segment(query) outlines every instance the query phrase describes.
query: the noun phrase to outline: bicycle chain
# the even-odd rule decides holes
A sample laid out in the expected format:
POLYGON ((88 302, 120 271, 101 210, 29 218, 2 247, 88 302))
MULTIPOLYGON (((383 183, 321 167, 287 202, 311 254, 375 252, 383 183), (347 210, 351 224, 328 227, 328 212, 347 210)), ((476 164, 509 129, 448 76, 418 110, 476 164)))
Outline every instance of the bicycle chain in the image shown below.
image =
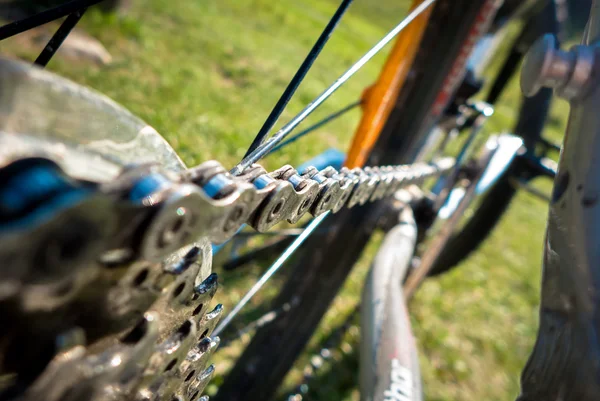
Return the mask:
POLYGON ((219 304, 209 313, 208 308, 217 287, 217 276, 210 273, 212 257, 210 242, 222 242, 230 238, 245 224, 264 232, 281 221, 296 222, 307 212, 314 216, 381 199, 404 186, 419 183, 454 167, 451 158, 433 163, 343 170, 309 168, 300 173, 288 165, 270 173, 258 165, 253 165, 240 176, 233 177, 218 162, 210 161, 181 173, 162 171, 156 166, 140 166, 127 169, 112 183, 92 183, 67 176, 57 164, 47 159, 28 158, 6 163, 0 171, 0 317, 10 329, 1 335, 0 345, 4 375, 2 382, 11 382, 3 399, 59 401, 90 400, 193 400, 200 395, 215 369, 208 361, 220 340, 210 336, 223 310, 219 304), (49 346, 54 357, 47 356, 49 346), (20 372, 7 377, 6 372, 20 372))

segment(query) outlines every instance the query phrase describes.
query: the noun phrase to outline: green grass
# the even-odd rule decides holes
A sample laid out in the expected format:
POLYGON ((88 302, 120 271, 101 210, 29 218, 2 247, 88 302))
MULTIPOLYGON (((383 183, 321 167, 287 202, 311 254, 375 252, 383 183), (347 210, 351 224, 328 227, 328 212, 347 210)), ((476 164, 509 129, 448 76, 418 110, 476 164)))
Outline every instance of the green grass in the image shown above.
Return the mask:
MULTIPOLYGON (((84 17, 83 25, 88 32, 100 39, 114 57, 113 64, 105 68, 58 59, 51 61, 49 68, 107 94, 159 130, 189 165, 216 158, 229 167, 239 160, 268 112, 334 10, 336 1, 302 0, 296 1, 238 0, 172 2, 164 0, 135 1, 126 17, 108 17, 92 12, 84 17)), ((458 269, 443 277, 426 283, 411 304, 412 318, 421 353, 423 379, 428 400, 513 400, 518 392, 518 376, 536 336, 542 243, 547 206, 527 194, 520 194, 499 226, 484 246, 458 269)), ((283 115, 284 122, 319 93, 377 40, 405 12, 408 1, 381 1, 374 5, 365 0, 357 0, 283 115)), ((357 330, 354 326, 344 338, 342 350, 335 353, 334 362, 323 369, 313 386, 315 398, 323 400, 356 400, 356 358, 357 330)), ((297 164, 330 147, 346 148, 359 115, 355 112, 346 118, 325 127, 296 145, 265 160, 269 169, 286 163, 297 164)), ((347 283, 324 322, 311 347, 341 322, 357 302, 369 258, 376 249, 376 240, 347 283)), ((380 55, 328 101, 312 121, 357 99, 363 89, 375 79, 384 55, 380 55)), ((218 299, 227 306, 234 304, 263 269, 258 263, 243 273, 224 275, 218 299)), ((488 127, 490 131, 511 130, 520 94, 513 82, 488 127)), ((560 138, 567 106, 558 102, 546 136, 560 138)), ((22 46, 16 39, 2 46, 0 51, 31 59, 34 53, 30 46, 22 46)), ((230 365, 239 344, 221 355, 216 366, 221 372, 230 365)), ((275 292, 274 285, 253 302, 255 306, 275 292)), ((297 368, 287 383, 296 383, 301 374, 297 368)))

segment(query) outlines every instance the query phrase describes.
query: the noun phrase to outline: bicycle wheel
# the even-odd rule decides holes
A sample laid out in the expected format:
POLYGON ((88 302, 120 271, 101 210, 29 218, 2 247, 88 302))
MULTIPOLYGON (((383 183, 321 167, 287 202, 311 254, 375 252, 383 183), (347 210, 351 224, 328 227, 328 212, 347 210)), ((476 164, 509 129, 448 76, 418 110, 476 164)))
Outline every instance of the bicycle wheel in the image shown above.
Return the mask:
MULTIPOLYGON (((254 186, 233 179, 217 164, 210 162, 183 173, 181 160, 156 132, 108 99, 51 74, 7 59, 1 62, 2 96, 2 244, 2 320, 9 329, 2 343, 3 397, 53 400, 107 397, 107 391, 129 398, 197 398, 215 370, 206 363, 219 341, 210 337, 223 309, 219 305, 210 312, 208 306, 216 289, 216 277, 210 274, 210 249, 207 240, 222 241, 233 235, 244 221, 263 231, 280 219, 299 219, 309 208, 316 216, 346 203, 355 185, 341 187, 339 178, 323 179, 310 170, 301 177, 287 168, 270 177, 254 166, 243 172, 254 186), (28 232, 34 240, 27 249, 20 246, 28 232), (205 238, 194 246, 180 247, 196 237, 205 238), (283 195, 295 197, 285 208, 282 204, 283 195), (151 163, 158 162, 170 172, 163 173, 151 163), (256 192, 265 179, 269 184, 256 192)), ((0 28, 0 38, 6 38, 63 15, 67 17, 35 62, 44 67, 89 6, 99 1, 76 0, 0 28)), ((405 171, 386 170, 377 189, 386 191, 390 184, 408 184, 440 171, 437 167, 420 165, 405 171)), ((370 199, 379 178, 355 195, 361 204, 370 199)), ((337 14, 339 18, 350 2, 344 1, 337 14)), ((382 44, 394 37, 387 35, 382 44)))
MULTIPOLYGON (((157 258, 144 244, 133 241, 130 249, 116 248, 101 261, 111 272, 102 270, 100 284, 89 297, 83 299, 47 319, 53 323, 43 330, 25 322, 13 338, 14 350, 24 350, 29 343, 38 343, 20 361, 18 352, 7 352, 10 372, 20 372, 10 394, 21 396, 47 367, 56 350, 53 340, 71 325, 82 328, 94 348, 106 349, 116 339, 114 335, 134 323, 158 295, 154 287, 161 282, 160 296, 170 296, 164 302, 166 326, 152 327, 156 316, 146 316, 142 323, 117 342, 119 346, 133 346, 132 364, 148 362, 148 347, 164 346, 153 353, 153 367, 141 385, 146 393, 165 398, 174 394, 178 397, 196 397, 213 372, 202 366, 219 341, 208 339, 221 312, 219 308, 207 313, 206 306, 215 291, 215 280, 207 271, 209 252, 206 242, 181 254, 178 259, 165 264, 172 279, 163 284, 159 268, 136 264, 135 269, 123 269, 132 253, 144 251, 157 258), (123 311, 123 298, 111 306, 123 315, 117 323, 108 316, 103 321, 102 303, 111 304, 108 290, 116 281, 122 287, 141 287, 140 297, 123 311), (77 310, 75 321, 62 317, 71 315, 72 307, 77 310), (20 335, 28 331, 37 333, 33 336, 20 335), (187 357, 196 358, 194 364, 188 363, 187 357), (32 359, 38 363, 28 367, 32 359), (200 343, 188 348, 200 338, 200 343)), ((310 240, 308 248, 315 251, 303 256, 274 304, 282 305, 296 299, 294 310, 305 313, 304 321, 290 313, 260 330, 218 395, 227 399, 266 399, 272 394, 310 336, 373 231, 378 207, 342 212, 327 224, 328 234, 324 241, 310 240), (235 394, 226 393, 232 388, 235 394)), ((495 11, 494 2, 454 2, 439 0, 431 12, 431 19, 403 90, 395 105, 402 113, 392 113, 370 156, 369 164, 410 162, 420 147, 432 123, 436 121, 463 74, 462 55, 469 50, 470 42, 483 32, 486 23, 495 11), (401 128, 406 134, 397 135, 401 128), (452 82, 444 82, 448 76, 452 82)), ((162 145, 159 138, 148 134, 140 123, 132 119, 133 132, 145 132, 141 137, 147 146, 129 146, 117 158, 112 154, 106 168, 112 173, 132 162, 140 162, 139 156, 145 153, 148 162, 155 159, 155 152, 143 152, 153 146, 166 149, 164 163, 171 164, 174 171, 182 166, 171 149, 162 145)), ((186 209, 177 207, 178 218, 154 240, 160 248, 188 235, 180 226, 193 223, 185 219, 186 209)), ((92 380, 77 383, 78 374, 64 382, 76 389, 61 388, 55 398, 83 396, 85 390, 98 390, 92 380)), ((210 165, 182 177, 202 186, 211 185, 212 173, 223 174, 218 166, 210 165)), ((153 173, 152 167, 147 170, 126 170, 119 183, 99 188, 116 191, 140 178, 153 173)), ((152 204, 165 199, 150 197, 149 192, 168 184, 159 177, 156 181, 145 181, 137 196, 152 204)), ((88 154, 91 159, 112 146, 103 141, 102 130, 98 130, 88 154)), ((66 299, 75 295, 80 288, 65 280, 53 296, 66 299)), ((18 326, 21 310, 11 311, 13 299, 7 295, 5 308, 10 326, 18 326)), ((82 14, 71 14, 54 38, 58 44, 82 14)), ((119 380, 132 379, 132 365, 123 366, 120 360, 109 359, 124 370, 118 372, 119 380)), ((69 348, 74 345, 82 353, 79 335, 59 337, 69 348)), ((57 193, 51 192, 31 202, 23 213, 54 197, 57 193)), ((13 174, 16 168, 36 168, 41 166, 30 161, 30 165, 16 164, 3 172, 13 174)), ((108 374, 101 377, 110 384, 117 374, 105 365, 100 365, 108 374)), ((44 65, 53 54, 55 47, 46 46, 46 54, 38 63, 44 65)), ((219 188, 214 197, 228 197, 232 187, 219 188)), ((127 113, 116 111, 108 104, 104 109, 122 120, 127 113)), ((275 202, 267 215, 276 215, 283 209, 275 202)), ((119 391, 126 393, 137 385, 127 381, 119 391)), ((243 216, 243 210, 233 209, 228 217, 243 216)), ((72 255, 59 247, 59 255, 67 258, 72 255)), ((147 222, 138 228, 143 231, 154 226, 147 222)), ((73 141, 74 136, 64 136, 59 142, 73 141)), ((41 81, 56 82, 40 73, 41 81)), ((126 209, 124 220, 134 220, 126 212, 134 212, 126 209)), ((230 225, 225 225, 228 236, 232 234, 230 225)), ((91 103, 106 104, 94 97, 91 103)), ((154 209, 151 217, 163 216, 154 209)), ((253 219, 252 223, 258 225, 265 221, 253 219)), ((186 197, 185 191, 173 195, 186 197)), ((129 294, 127 289, 115 295, 129 294)), ((76 241, 72 236, 61 240, 76 241)), ((68 4, 84 4, 79 0, 68 4)), ((77 88, 73 93, 86 92, 77 88)), ((37 398, 42 393, 35 388, 37 398)), ((148 216, 134 216, 143 220, 148 216)))
MULTIPOLYGON (((308 252, 293 266, 289 278, 274 303, 277 308, 295 298, 299 304, 294 308, 302 313, 301 319, 290 313, 259 329, 220 389, 216 399, 226 400, 245 400, 270 399, 309 339, 375 229, 378 210, 374 207, 341 212, 325 224, 328 236, 307 242, 308 252)), ((409 162, 415 158, 425 139, 428 131, 438 118, 464 75, 464 63, 467 57, 460 58, 461 51, 468 53, 470 49, 467 39, 472 41, 485 30, 485 24, 494 13, 495 9, 492 2, 478 1, 438 1, 432 10, 429 22, 406 81, 380 136, 369 157, 368 164, 374 165, 403 162, 409 162), (472 28, 475 21, 479 21, 478 30, 472 28), (445 82, 450 76, 452 83, 445 82)))

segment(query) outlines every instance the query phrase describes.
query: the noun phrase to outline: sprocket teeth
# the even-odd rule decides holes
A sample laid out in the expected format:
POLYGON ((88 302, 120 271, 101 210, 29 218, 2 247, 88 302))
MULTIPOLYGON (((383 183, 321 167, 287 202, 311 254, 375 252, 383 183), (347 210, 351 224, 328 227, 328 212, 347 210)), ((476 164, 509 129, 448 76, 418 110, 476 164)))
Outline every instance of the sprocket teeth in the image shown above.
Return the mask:
POLYGON ((200 322, 198 331, 201 333, 199 338, 209 337, 212 333, 220 319, 223 313, 224 309, 222 304, 217 304, 213 310, 205 315, 200 322))
POLYGON ((195 287, 193 292, 188 302, 188 305, 194 308, 191 316, 199 321, 206 312, 210 304, 210 303, 216 292, 218 287, 218 277, 216 273, 211 273, 202 283, 195 287))
POLYGON ((201 373, 195 377, 190 385, 187 390, 187 395, 189 400, 195 400, 197 396, 201 394, 206 387, 213 376, 215 369, 214 365, 211 365, 201 373))
POLYGON ((204 377, 204 373, 200 373, 213 353, 218 347, 220 341, 218 337, 214 339, 206 337, 198 342, 188 353, 185 361, 181 364, 179 374, 182 382, 176 394, 177 399, 185 400, 192 399, 191 397, 196 391, 201 392, 205 385, 201 385, 204 377))

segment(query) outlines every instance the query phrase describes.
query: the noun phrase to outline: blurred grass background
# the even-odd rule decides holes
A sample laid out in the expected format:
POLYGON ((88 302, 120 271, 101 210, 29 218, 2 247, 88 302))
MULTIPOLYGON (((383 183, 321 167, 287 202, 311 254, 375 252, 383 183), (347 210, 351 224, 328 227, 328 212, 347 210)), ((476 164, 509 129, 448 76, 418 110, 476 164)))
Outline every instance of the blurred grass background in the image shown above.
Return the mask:
MULTIPOLYGON (((252 138, 337 5, 336 0, 255 0, 187 1, 147 0, 130 2, 126 15, 107 15, 91 10, 83 17, 82 28, 103 43, 114 58, 110 65, 102 66, 56 57, 48 68, 110 96, 159 130, 189 165, 216 158, 226 166, 233 166, 243 155, 252 138)), ((427 399, 473 401, 485 399, 510 400, 518 394, 518 378, 536 335, 542 245, 547 205, 527 194, 520 193, 504 219, 484 246, 458 269, 438 279, 427 281, 411 304, 412 319, 421 354, 423 380, 427 399)), ((280 120, 285 122, 311 100, 405 15, 410 0, 355 1, 280 120)), ((308 398, 320 400, 357 400, 357 327, 351 327, 331 361, 312 382, 308 398)), ((355 111, 346 118, 329 125, 265 161, 269 169, 287 163, 296 165, 330 147, 345 150, 359 116, 355 111)), ((376 239, 346 284, 311 345, 311 350, 339 324, 357 303, 369 259, 376 250, 376 239)), ((311 117, 312 122, 356 100, 375 77, 386 54, 380 54, 311 117)), ((218 300, 228 306, 236 303, 264 268, 259 262, 242 272, 222 275, 218 300)), ((512 82, 486 129, 490 132, 508 131, 512 127, 519 98, 516 82, 512 82)), ((1 43, 0 52, 32 60, 40 49, 21 36, 1 43)), ((568 110, 565 102, 557 101, 545 136, 560 140, 568 110)), ((217 359, 217 370, 225 371, 242 345, 238 343, 224 350, 217 359)), ((304 357, 287 382, 291 389, 298 381, 308 357, 304 357)), ((282 275, 254 301, 255 307, 274 293, 282 275)), ((251 312, 244 316, 248 320, 260 314, 251 312)), ((541 185, 549 191, 549 182, 541 185)), ((218 377, 210 391, 219 383, 218 377)))

